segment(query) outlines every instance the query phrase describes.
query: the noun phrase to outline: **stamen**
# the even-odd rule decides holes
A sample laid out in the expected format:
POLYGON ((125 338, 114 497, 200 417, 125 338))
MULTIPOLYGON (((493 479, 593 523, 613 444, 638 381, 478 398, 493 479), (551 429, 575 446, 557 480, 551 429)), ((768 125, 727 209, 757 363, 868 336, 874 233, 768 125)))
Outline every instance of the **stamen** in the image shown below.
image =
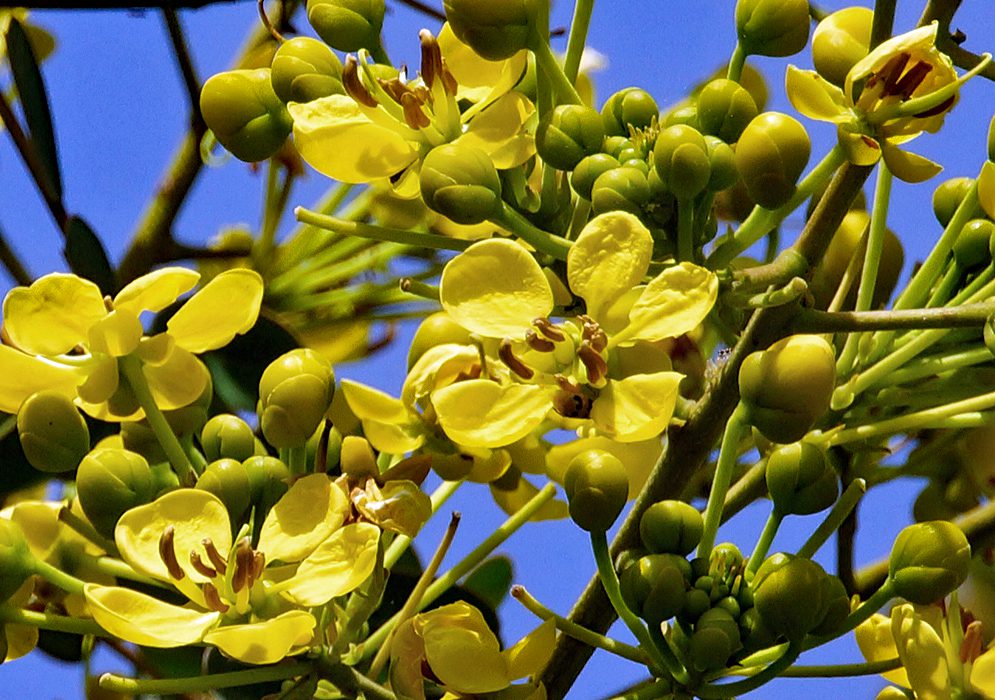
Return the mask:
POLYGON ((422 104, 414 94, 409 91, 401 95, 400 103, 403 109, 404 118, 407 125, 415 129, 424 128, 429 126, 431 122, 422 109, 422 104))
POLYGON ((376 108, 379 104, 373 96, 362 83, 359 75, 357 58, 350 54, 346 58, 343 68, 342 81, 347 94, 357 102, 371 108, 376 108))
POLYGON ((589 397, 579 392, 576 387, 566 388, 554 396, 552 401, 554 410, 561 415, 568 418, 580 418, 587 419, 590 415, 590 410, 593 403, 589 397))
POLYGON ((408 87, 396 78, 389 80, 379 78, 377 82, 392 99, 399 104, 402 102, 402 98, 404 94, 410 91, 408 87))
POLYGON ((961 663, 967 663, 972 662, 980 656, 983 646, 982 623, 979 621, 973 621, 966 628, 964 637, 959 650, 959 655, 961 663))
POLYGON ((194 569, 203 575, 209 578, 213 578, 217 575, 217 571, 206 565, 196 551, 190 551, 190 560, 194 569))
POLYGON ((894 86, 894 94, 899 94, 904 99, 909 99, 914 92, 922 83, 934 67, 925 62, 918 62, 908 70, 894 86))
POLYGON ((455 95, 458 90, 458 82, 449 70, 446 60, 443 58, 441 62, 442 66, 442 70, 441 74, 445 91, 450 95, 455 95))
POLYGON ((175 527, 169 524, 163 532, 159 541, 159 554, 161 559, 164 563, 171 578, 178 581, 183 579, 185 575, 184 571, 180 566, 175 551, 174 541, 175 539, 175 527))
POLYGON ((544 338, 540 338, 536 332, 530 329, 526 333, 526 344, 532 349, 539 352, 551 352, 555 350, 555 344, 551 341, 544 338))
POLYGON ((578 351, 578 356, 584 365, 587 371, 589 383, 596 384, 603 380, 607 374, 607 363, 600 353, 596 351, 588 340, 583 340, 578 351))
POLYGON ((910 58, 909 54, 902 53, 889 60, 882 69, 868 79, 866 87, 871 87, 880 81, 884 83, 882 93, 884 95, 896 95, 895 87, 901 77, 910 58))
POLYGON ((582 339, 589 341, 594 350, 599 353, 607 347, 607 336, 601 328, 599 324, 590 317, 586 315, 582 315, 578 317, 583 322, 582 339))
POLYGON ((114 305, 112 297, 108 296, 104 296, 103 301, 105 308, 108 312, 112 312, 114 309, 114 305))
POLYGON ((235 569, 232 579, 232 590, 237 593, 247 586, 252 569, 253 563, 253 551, 247 537, 238 542, 235 553, 235 569))
POLYGON ((556 342, 560 342, 566 339, 566 335, 547 318, 537 318, 532 321, 532 325, 536 327, 545 337, 556 342))
POLYGON ((262 575, 265 565, 265 554, 259 551, 255 551, 253 557, 252 569, 249 584, 250 588, 262 575))
POLYGON ((227 561, 223 558, 210 538, 203 538, 202 544, 210 561, 213 566, 221 575, 225 575, 227 568, 227 561))
POLYGON ((950 109, 956 100, 956 95, 951 95, 950 97, 934 107, 923 111, 914 115, 917 118, 926 118, 943 113, 950 109))
POLYGON ((209 582, 203 585, 202 589, 207 607, 221 613, 226 613, 231 607, 221 600, 220 594, 215 586, 209 582))
POLYGON ((534 371, 526 365, 518 358, 514 355, 511 341, 507 338, 503 338, 499 346, 498 356, 510 370, 523 379, 528 380, 534 376, 534 371))
POLYGON ((421 74, 424 84, 430 89, 434 84, 436 77, 440 76, 442 72, 442 59, 441 50, 435 37, 426 29, 422 29, 419 33, 419 37, 421 45, 421 74))

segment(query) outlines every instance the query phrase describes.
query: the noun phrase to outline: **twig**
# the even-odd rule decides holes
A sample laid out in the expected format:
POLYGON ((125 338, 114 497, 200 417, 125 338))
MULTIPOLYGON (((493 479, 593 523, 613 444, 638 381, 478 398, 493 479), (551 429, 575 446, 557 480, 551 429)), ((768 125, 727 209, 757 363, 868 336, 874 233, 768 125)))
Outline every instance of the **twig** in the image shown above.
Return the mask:
POLYGON ((176 10, 172 7, 162 9, 170 39, 190 102, 192 124, 203 123, 199 107, 200 83, 196 75, 190 54, 176 10))

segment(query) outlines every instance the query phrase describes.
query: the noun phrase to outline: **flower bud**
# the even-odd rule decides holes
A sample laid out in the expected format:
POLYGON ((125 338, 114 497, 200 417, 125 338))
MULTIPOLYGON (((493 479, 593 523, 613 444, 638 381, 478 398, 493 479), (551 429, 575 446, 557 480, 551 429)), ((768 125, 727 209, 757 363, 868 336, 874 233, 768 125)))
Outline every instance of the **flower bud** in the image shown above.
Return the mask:
POLYGON ((695 630, 691 637, 689 645, 689 658, 696 670, 702 671, 724 668, 730 656, 742 647, 740 629, 737 620, 726 611, 720 608, 711 608, 703 613, 695 623, 695 630))
POLYGON ((735 143, 749 123, 758 113, 757 106, 749 92, 737 82, 723 78, 710 81, 703 87, 697 98, 697 122, 702 133, 717 137, 728 144, 735 143))
MULTIPOLYGON (((755 607, 751 607, 742 612, 738 620, 742 642, 745 649, 751 651, 768 648, 776 643, 776 636, 764 623, 763 619, 755 607)), ((749 586, 743 586, 741 590, 750 590, 749 586)))
POLYGON ((976 271, 988 266, 992 260, 991 248, 995 242, 995 225, 987 219, 972 219, 964 225, 953 246, 953 254, 959 267, 968 271, 976 271))
POLYGON ((366 438, 355 436, 344 436, 342 443, 340 457, 342 473, 358 480, 377 477, 381 474, 376 462, 376 457, 370 444, 366 438))
POLYGON ((710 175, 707 185, 707 189, 712 192, 718 192, 730 188, 739 181, 739 173, 736 165, 735 152, 725 141, 713 136, 705 136, 710 168, 710 175))
POLYGON ((629 137, 629 128, 642 129, 651 125, 659 116, 659 109, 655 100, 649 93, 639 88, 631 87, 619 91, 610 96, 603 106, 601 112, 605 134, 629 137))
POLYGON ((832 347, 818 335, 793 335, 778 341, 765 351, 754 352, 743 361, 739 375, 739 385, 741 400, 747 411, 747 420, 771 441, 786 444, 799 441, 828 409, 836 379, 835 359, 832 347))
POLYGON ((608 171, 619 167, 620 163, 615 157, 606 153, 597 153, 586 157, 580 160, 573 169, 570 180, 572 186, 579 196, 590 201, 594 184, 599 176, 608 171))
POLYGON ((201 90, 200 107, 205 122, 220 143, 238 159, 248 162, 266 160, 281 148, 292 129, 293 122, 285 106, 273 91, 270 78, 270 68, 252 70, 236 70, 219 73, 208 79, 201 90))
POLYGON ((457 323, 444 310, 429 315, 421 322, 416 330, 409 347, 407 359, 407 366, 409 370, 413 367, 420 357, 430 348, 445 344, 470 344, 470 332, 457 323))
POLYGON ((23 531, 17 523, 8 518, 0 517, 0 603, 6 602, 34 572, 33 563, 34 559, 23 531))
POLYGON ((76 479, 77 497, 85 515, 101 535, 113 540, 115 527, 120 516, 129 509, 149 502, 156 496, 156 485, 147 461, 141 456, 128 450, 116 448, 96 448, 85 456, 78 467, 76 479))
POLYGON ((334 94, 345 94, 342 82, 342 63, 336 55, 325 43, 309 37, 294 37, 282 43, 275 53, 271 66, 271 84, 276 95, 284 102, 306 102, 334 94))
POLYGON ((243 420, 237 416, 230 414, 218 414, 207 421, 201 433, 201 443, 207 460, 213 461, 225 458, 236 460, 240 462, 247 459, 255 454, 255 436, 251 427, 243 420))
POLYGON ((767 112, 759 115, 749 123, 737 142, 736 155, 737 168, 750 196, 757 204, 768 209, 776 209, 788 202, 795 192, 795 184, 808 162, 811 149, 810 140, 802 124, 788 115, 776 112, 767 112))
POLYGON ((848 593, 842 581, 837 577, 827 573, 821 580, 820 604, 822 612, 822 621, 811 630, 811 634, 818 635, 834 634, 841 628, 850 612, 850 601, 848 593))
POLYGON ((322 40, 335 49, 346 52, 353 52, 362 49, 373 49, 379 45, 385 10, 385 0, 307 0, 306 11, 308 21, 322 40))
POLYGON ((642 206, 650 200, 650 191, 646 174, 639 169, 627 166, 622 166, 604 172, 595 180, 591 193, 592 208, 595 214, 599 214, 618 210, 640 215, 642 206))
POLYGON ((620 578, 620 589, 625 603, 632 611, 652 625, 658 625, 681 612, 686 605, 685 592, 688 587, 689 567, 686 560, 676 555, 664 554, 651 554, 642 557, 622 571, 620 578))
POLYGON ((699 130, 699 124, 698 111, 696 105, 690 104, 682 104, 666 113, 662 120, 663 127, 668 127, 678 125, 685 125, 699 130))
POLYGON ((334 375, 331 365, 312 349, 295 349, 280 356, 267 367, 260 379, 258 413, 260 417, 260 426, 267 441, 277 449, 303 446, 314 433, 330 406, 334 392, 334 375))
POLYGON ((479 224, 497 215, 501 209, 501 183, 496 169, 490 157, 482 150, 473 146, 452 143, 439 146, 428 153, 423 162, 420 177, 421 194, 427 206, 431 209, 460 224, 479 224))
POLYGON ((679 200, 692 198, 705 189, 710 179, 710 161, 707 147, 703 137, 696 129, 685 125, 676 125, 664 129, 657 137, 653 152, 654 166, 666 189, 674 194, 679 200))
MULTIPOLYGON (((957 177, 946 180, 934 190, 932 201, 933 211, 940 225, 946 227, 958 207, 974 184, 974 179, 967 177, 957 177)), ((971 219, 983 217, 984 213, 979 205, 971 214, 971 219)))
POLYGON ((186 406, 170 410, 164 410, 163 414, 176 436, 188 436, 198 434, 203 428, 209 417, 210 406, 214 397, 213 384, 209 373, 204 388, 199 397, 186 406))
POLYGON ((775 57, 791 56, 801 51, 807 43, 809 31, 809 9, 807 0, 737 0, 735 11, 735 19, 739 44, 747 54, 775 57))
POLYGON ((490 0, 444 0, 443 4, 447 20, 455 35, 483 58, 493 61, 506 60, 529 46, 536 15, 535 0, 503 0, 497 3, 490 0))
POLYGON ((779 553, 771 556, 761 565, 752 583, 755 606, 765 625, 776 636, 782 635, 790 641, 798 641, 823 624, 831 607, 828 601, 823 600, 824 595, 836 590, 823 582, 829 575, 815 562, 805 558, 779 553))
POLYGON ((963 532, 955 524, 945 521, 930 521, 907 526, 897 536, 889 558, 889 578, 895 594, 913 603, 925 605, 938 601, 960 586, 967 577, 971 558, 971 548, 963 532))
POLYGON ((224 504, 233 523, 240 523, 251 502, 252 489, 247 471, 241 462, 230 458, 222 458, 209 463, 197 480, 195 487, 201 490, 207 491, 217 496, 224 504))
POLYGON ((808 515, 830 507, 835 501, 839 492, 838 479, 823 450, 813 444, 800 442, 782 446, 770 453, 766 467, 766 481, 769 495, 776 511, 782 515, 808 515))
POLYGON ((253 456, 241 463, 249 480, 251 502, 256 505, 260 512, 268 512, 271 508, 289 488, 291 477, 289 469, 282 461, 274 457, 266 456, 253 456))
POLYGON ((68 472, 74 469, 89 450, 90 437, 86 423, 70 398, 56 391, 41 391, 25 399, 17 413, 17 427, 21 445, 28 462, 39 471, 54 473, 68 472))
POLYGON ((812 36, 812 52, 815 69, 826 80, 840 87, 844 86, 846 76, 850 69, 869 52, 870 35, 873 18, 873 10, 865 7, 847 7, 832 13, 819 22, 812 36))
POLYGON ((605 135, 601 115, 596 111, 588 106, 567 104, 557 106, 540 121, 536 131, 535 142, 537 153, 547 163, 558 170, 571 171, 585 157, 599 152, 605 135))
POLYGON ((628 476, 624 466, 618 458, 608 452, 592 449, 580 453, 572 459, 565 472, 564 486, 568 499, 571 518, 583 529, 593 532, 604 532, 614 523, 628 499, 628 476))
POLYGON ((641 516, 639 529, 641 539, 644 545, 651 553, 669 553, 685 556, 697 547, 702 537, 704 524, 703 519, 699 511, 685 502, 673 500, 664 500, 648 507, 641 516))

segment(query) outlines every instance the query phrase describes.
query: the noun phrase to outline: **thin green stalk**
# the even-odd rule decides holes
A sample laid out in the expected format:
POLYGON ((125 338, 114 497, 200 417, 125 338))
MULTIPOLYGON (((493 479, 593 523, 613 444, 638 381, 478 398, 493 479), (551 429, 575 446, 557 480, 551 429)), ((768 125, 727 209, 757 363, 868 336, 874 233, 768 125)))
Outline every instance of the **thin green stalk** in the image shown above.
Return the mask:
POLYGON ((770 513, 763 529, 752 552, 749 557, 746 569, 744 575, 747 581, 759 569, 768 552, 776 534, 785 516, 775 507, 770 513))
POLYGON ((402 278, 399 283, 399 287, 401 291, 428 300, 438 302, 440 301, 440 287, 435 285, 430 285, 411 278, 402 278))
POLYGON ((124 579, 171 591, 176 590, 171 586, 151 577, 136 572, 132 567, 122 560, 107 556, 91 557, 85 555, 93 567, 100 572, 120 579, 124 579))
POLYGON ((694 262, 694 212, 693 199, 678 199, 677 262, 694 262))
MULTIPOLYGON (((412 538, 405 535, 398 535, 391 543, 384 554, 384 568, 390 570, 411 544, 412 538)), ((433 492, 430 497, 433 515, 438 512, 440 507, 449 499, 464 482, 460 481, 443 481, 433 492)))
POLYGON ((576 0, 574 10, 564 63, 563 71, 566 77, 571 83, 575 83, 587 37, 594 6, 594 0, 576 0))
POLYGON ((707 560, 714 545, 718 528, 722 518, 722 509, 734 470, 740 439, 749 426, 745 422, 745 407, 739 403, 726 424, 721 444, 714 477, 704 516, 704 528, 702 537, 697 550, 697 556, 707 560))
POLYGON ((549 233, 536 227, 523 216, 503 202, 500 215, 491 218, 492 221, 501 225, 530 245, 540 253, 544 253, 560 260, 566 260, 567 254, 571 246, 570 242, 563 238, 549 233))
POLYGON ((956 293, 960 285, 964 272, 957 263, 954 257, 938 285, 936 285, 925 306, 927 308, 941 307, 947 303, 952 295, 956 293))
POLYGON ((359 236, 375 240, 390 241, 407 245, 446 250, 461 251, 470 246, 471 242, 430 233, 410 231, 367 224, 323 215, 298 206, 293 212, 298 221, 323 229, 349 235, 359 236))
POLYGON ((992 358, 991 351, 986 347, 967 349, 957 352, 924 358, 909 363, 904 367, 893 372, 888 377, 889 384, 896 386, 912 383, 922 379, 961 368, 989 362, 992 358))
POLYGON ((99 688, 129 695, 150 694, 162 695, 205 692, 210 690, 284 680, 307 674, 313 669, 309 663, 294 663, 294 664, 270 666, 230 672, 191 677, 160 679, 140 679, 124 677, 109 673, 103 674, 99 680, 99 688))
POLYGON ((83 594, 85 583, 84 581, 60 570, 54 566, 40 559, 34 559, 31 563, 31 570, 38 575, 50 583, 69 593, 83 594))
POLYGON ((806 640, 804 648, 809 649, 817 647, 849 633, 869 618, 895 596, 890 580, 886 580, 876 592, 860 604, 846 619, 843 625, 831 634, 817 637, 809 636, 806 640))
POLYGON ((565 73, 546 40, 541 37, 532 41, 531 48, 535 56, 538 69, 544 73, 552 84, 558 99, 556 104, 584 104, 573 84, 565 73))
POLYGON ((708 685, 694 689, 695 696, 703 699, 722 698, 732 698, 760 687, 781 675, 799 656, 803 648, 801 642, 795 642, 789 643, 783 654, 779 658, 757 673, 745 679, 731 683, 718 685, 708 685))
POLYGON ((59 510, 58 519, 79 535, 103 551, 115 554, 117 554, 116 544, 96 531, 96 530, 90 522, 72 512, 70 507, 67 503, 59 510))
POLYGON ((877 661, 847 664, 823 665, 794 665, 781 672, 780 677, 801 678, 845 678, 868 675, 876 675, 886 673, 902 666, 901 658, 896 657, 877 661))
POLYGON ((285 207, 289 193, 289 186, 290 178, 289 173, 283 187, 280 186, 280 173, 281 165, 278 159, 272 157, 267 164, 267 172, 265 188, 264 206, 260 236, 253 247, 252 253, 253 261, 257 269, 266 269, 272 261, 277 226, 283 210, 281 203, 285 207))
POLYGON ((840 526, 853 510, 866 491, 867 485, 864 479, 859 478, 852 481, 842 495, 833 506, 830 512, 797 552, 797 556, 804 558, 811 558, 840 526))
POLYGON ((57 615, 24 609, 0 603, 0 622, 26 625, 40 629, 79 635, 88 635, 106 637, 110 635, 91 619, 85 619, 61 615, 57 615))
POLYGON ((737 42, 727 68, 727 79, 738 82, 740 80, 748 55, 739 42, 737 42))

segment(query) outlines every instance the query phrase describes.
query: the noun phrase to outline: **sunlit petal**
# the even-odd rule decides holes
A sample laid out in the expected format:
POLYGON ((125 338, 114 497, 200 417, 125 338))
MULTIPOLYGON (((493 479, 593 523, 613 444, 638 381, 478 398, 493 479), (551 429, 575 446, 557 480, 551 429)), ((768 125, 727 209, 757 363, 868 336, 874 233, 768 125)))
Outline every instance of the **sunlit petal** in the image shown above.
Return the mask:
POLYGON ((310 613, 299 610, 291 610, 271 619, 249 624, 228 625, 215 628, 204 637, 204 642, 217 647, 228 656, 249 664, 272 664, 295 652, 301 651, 308 646, 313 638, 313 630, 317 623, 310 613))
POLYGON ((4 328, 14 345, 32 354, 57 355, 68 352, 78 345, 86 342, 89 328, 108 313, 98 286, 73 274, 54 273, 40 278, 27 287, 16 287, 8 293, 3 304, 4 328))
POLYGON ((185 268, 175 267, 168 267, 153 271, 140 277, 126 285, 114 298, 114 309, 127 309, 137 316, 143 311, 158 312, 170 305, 181 295, 194 287, 200 278, 200 273, 185 268))
POLYGON ((297 480, 271 510, 265 519, 260 535, 258 549, 264 552, 268 561, 294 562, 302 560, 343 523, 350 509, 346 495, 323 474, 312 474, 297 480))
POLYGON ((170 319, 167 324, 168 331, 174 338, 178 346, 194 353, 199 353, 219 348, 229 343, 235 335, 247 332, 256 323, 264 291, 262 279, 256 271, 245 269, 235 269, 223 272, 212 280, 184 304, 170 319))
POLYGON ((76 386, 84 379, 85 375, 80 368, 59 365, 16 350, 6 345, 0 344, 0 411, 16 415, 22 402, 31 395, 39 391, 46 390, 56 391, 69 398, 76 398, 76 386))
POLYGON ((652 374, 638 374, 609 382, 592 405, 590 416, 596 428, 604 434, 622 442, 642 441, 655 437, 665 430, 672 416, 678 395, 678 387, 683 375, 677 372, 661 372, 652 374))
POLYGON ((176 606, 136 591, 119 587, 86 584, 85 595, 95 621, 109 633, 126 641, 141 645, 162 648, 178 647, 196 643, 202 640, 207 632, 218 623, 220 612, 202 612, 176 606))
POLYGON ((663 271, 648 283, 629 313, 629 325, 609 340, 614 345, 624 341, 645 340, 651 341, 680 336, 693 330, 703 321, 714 305, 718 292, 718 281, 716 275, 707 269, 688 263, 682 263, 663 271))
POLYGON ((842 90, 812 71, 801 70, 789 64, 786 75, 786 92, 792 104, 798 112, 810 118, 823 121, 835 122, 852 118, 842 90))
POLYGON ((515 385, 503 386, 488 380, 469 380, 454 384, 439 390, 433 396, 433 400, 442 428, 454 442, 471 447, 497 447, 515 442, 531 432, 540 424, 551 408, 551 388, 534 385, 515 385))
POLYGON ((323 605, 333 598, 349 593, 365 581, 373 571, 376 563, 380 529, 371 523, 359 522, 343 527, 333 533, 302 561, 296 573, 285 590, 286 595, 300 605, 307 607, 315 607, 323 605))

